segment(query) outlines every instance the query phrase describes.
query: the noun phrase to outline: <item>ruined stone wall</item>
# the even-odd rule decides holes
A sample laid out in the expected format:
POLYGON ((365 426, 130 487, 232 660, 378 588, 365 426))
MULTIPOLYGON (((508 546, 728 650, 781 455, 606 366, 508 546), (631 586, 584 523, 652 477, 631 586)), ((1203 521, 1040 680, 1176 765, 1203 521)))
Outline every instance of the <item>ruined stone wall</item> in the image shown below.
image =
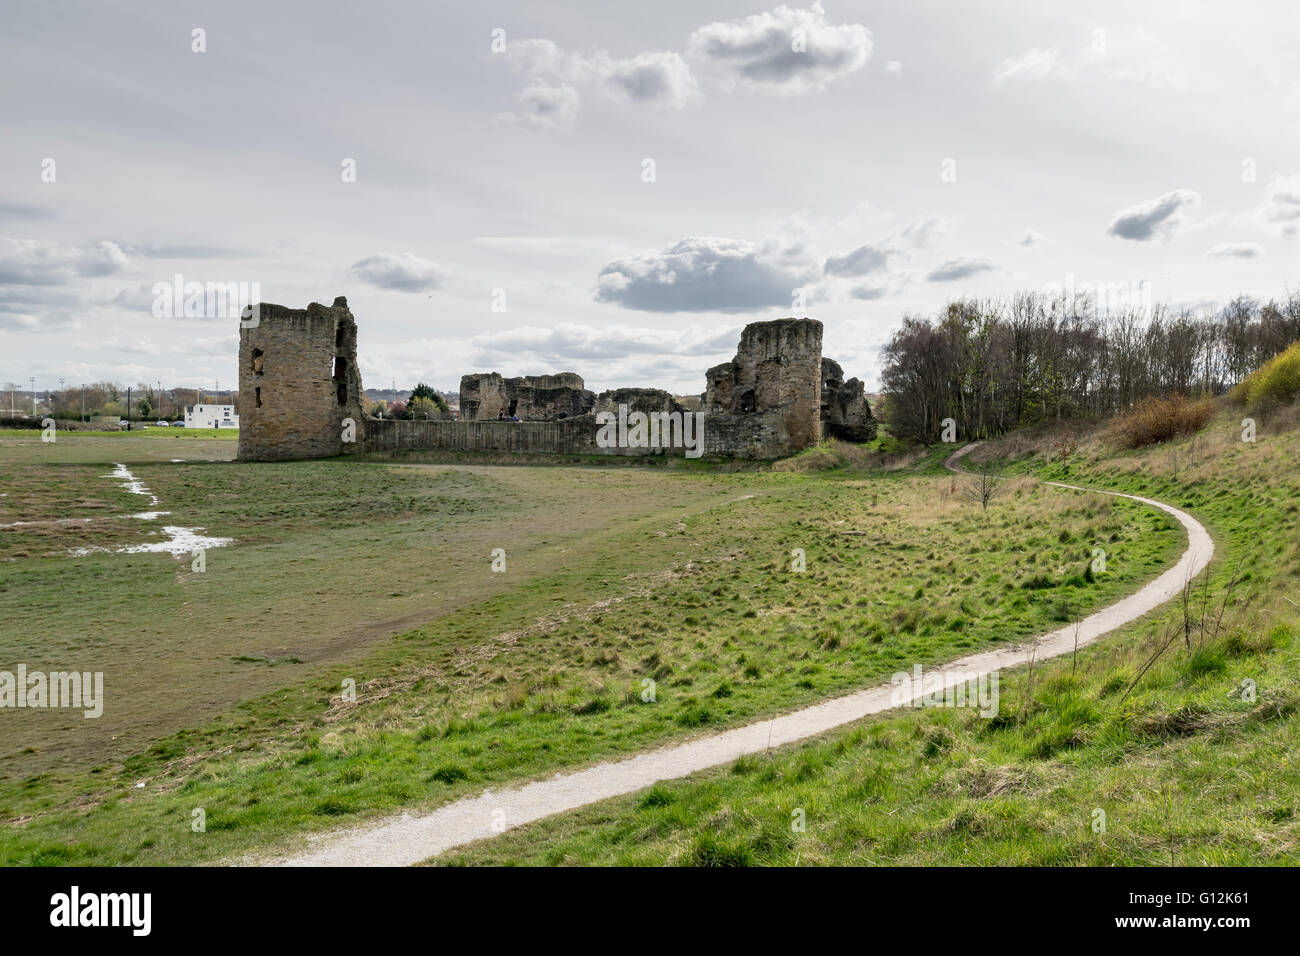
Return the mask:
POLYGON ((328 307, 314 302, 301 311, 267 303, 260 304, 255 322, 241 323, 239 354, 239 396, 241 416, 237 456, 242 460, 276 460, 327 457, 356 449, 345 446, 343 422, 350 417, 356 424, 358 442, 364 438, 365 418, 361 403, 363 392, 356 360, 357 326, 343 296, 328 307))
POLYGON ((497 372, 462 375, 460 387, 461 418, 466 421, 483 421, 496 420, 500 414, 519 417, 523 421, 554 421, 586 414, 592 410, 596 394, 586 389, 582 377, 570 371, 549 375, 505 378, 497 372))
POLYGON ((452 451, 520 454, 629 455, 633 456, 662 455, 683 456, 685 448, 667 448, 599 447, 596 440, 598 428, 594 415, 585 415, 553 422, 520 422, 482 421, 466 422, 371 419, 367 422, 365 443, 357 450, 369 453, 392 453, 406 451, 452 451))
POLYGON ((705 446, 707 454, 742 457, 776 457, 806 448, 821 440, 822 324, 818 320, 790 318, 750 324, 744 329, 735 359, 708 370, 702 408, 705 413, 705 446))
POLYGON ((595 445, 596 426, 594 416, 581 416, 556 422, 446 421, 368 420, 363 451, 384 453, 411 450, 434 450, 526 454, 596 454, 606 452, 595 445))
MULTIPOLYGON (((362 389, 356 361, 357 327, 344 297, 327 307, 315 302, 302 311, 263 303, 256 327, 241 328, 239 354, 241 426, 238 457, 247 461, 326 457, 345 453, 437 450, 524 454, 679 455, 685 448, 598 447, 596 412, 616 412, 621 404, 631 412, 688 414, 688 410, 667 391, 645 388, 618 389, 594 395, 575 373, 505 379, 496 372, 465 376, 461 384, 462 421, 413 421, 367 418, 362 411, 362 389), (497 414, 512 411, 524 422, 497 422, 497 414), (345 441, 344 421, 355 422, 354 441, 345 441)), ((824 431, 850 436, 875 432, 859 381, 844 382, 839 366, 821 357, 822 325, 817 320, 792 318, 747 325, 733 361, 709 369, 701 404, 704 454, 731 457, 774 458, 817 444, 824 431)))
POLYGON ((858 443, 869 442, 877 436, 877 426, 866 398, 864 384, 855 377, 845 381, 841 366, 833 360, 822 357, 822 400, 821 413, 823 437, 858 443))

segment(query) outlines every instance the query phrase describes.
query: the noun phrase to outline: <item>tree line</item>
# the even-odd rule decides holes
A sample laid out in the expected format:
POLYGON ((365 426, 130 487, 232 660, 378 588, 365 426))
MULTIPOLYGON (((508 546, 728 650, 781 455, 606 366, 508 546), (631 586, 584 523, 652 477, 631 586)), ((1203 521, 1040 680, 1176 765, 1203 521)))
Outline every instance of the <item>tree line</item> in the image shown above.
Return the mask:
POLYGON ((891 434, 931 444, 939 439, 944 418, 954 419, 962 439, 986 438, 1051 419, 1112 416, 1145 397, 1159 395, 1219 395, 1300 337, 1300 293, 1264 303, 1242 295, 1212 314, 1160 305, 1099 310, 1091 296, 1024 292, 1007 299, 962 299, 951 303, 936 317, 908 315, 883 350, 882 387, 891 434))
POLYGON ((140 382, 130 387, 114 382, 102 381, 57 389, 21 389, 17 383, 6 382, 0 396, 0 413, 49 415, 60 420, 92 420, 106 417, 114 419, 130 417, 141 421, 156 418, 177 419, 183 418, 185 406, 202 402, 212 404, 237 404, 237 393, 187 388, 160 389, 153 384, 140 382))

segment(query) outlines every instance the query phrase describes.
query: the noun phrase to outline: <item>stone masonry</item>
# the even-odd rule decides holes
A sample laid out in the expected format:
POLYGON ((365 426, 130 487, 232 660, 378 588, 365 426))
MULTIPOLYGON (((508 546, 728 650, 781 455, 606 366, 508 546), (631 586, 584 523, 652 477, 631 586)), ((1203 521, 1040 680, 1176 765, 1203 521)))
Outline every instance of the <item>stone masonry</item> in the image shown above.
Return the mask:
POLYGON ((791 318, 750 324, 744 328, 735 358, 706 372, 706 390, 702 403, 705 419, 706 453, 729 456, 768 458, 790 453, 820 442, 822 323, 816 320, 791 318))
POLYGON ((365 416, 362 407, 363 392, 356 360, 357 328, 345 298, 339 296, 330 308, 315 302, 302 311, 271 304, 260 304, 256 322, 241 323, 239 355, 239 392, 241 416, 238 455, 241 460, 315 459, 344 453, 345 421, 350 418, 359 432, 365 416))
MULTIPOLYGON (((680 448, 598 448, 596 416, 625 406, 632 413, 688 415, 688 409, 669 392, 651 388, 624 388, 594 394, 576 373, 506 378, 494 372, 470 374, 461 379, 461 421, 413 421, 367 418, 356 358, 357 326, 344 297, 337 297, 329 307, 314 302, 302 310, 262 303, 256 323, 241 323, 239 361, 241 430, 238 453, 240 460, 287 460, 370 452, 388 453, 422 449, 530 454, 683 454, 680 448), (498 421, 499 414, 519 416, 520 422, 498 421)), ((708 370, 701 400, 704 454, 725 457, 773 458, 791 454, 831 436, 859 442, 874 436, 875 425, 858 379, 845 382, 839 365, 821 356, 823 324, 809 318, 789 318, 746 325, 735 358, 708 370)))

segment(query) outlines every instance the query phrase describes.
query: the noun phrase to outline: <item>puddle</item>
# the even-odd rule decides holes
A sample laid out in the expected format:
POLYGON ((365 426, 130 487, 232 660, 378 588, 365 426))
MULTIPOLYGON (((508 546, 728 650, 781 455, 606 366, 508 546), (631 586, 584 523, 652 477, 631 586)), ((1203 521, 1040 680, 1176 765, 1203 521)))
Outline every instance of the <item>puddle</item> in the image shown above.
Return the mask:
POLYGON ((141 480, 137 479, 123 464, 115 463, 115 471, 106 477, 121 479, 120 486, 134 494, 143 495, 150 497, 150 504, 155 505, 159 503, 157 497, 150 492, 141 480))
MULTIPOLYGON (((199 550, 223 547, 232 544, 234 539, 204 535, 202 527, 164 526, 162 530, 167 535, 166 539, 112 549, 106 548, 86 548, 70 550, 69 555, 82 556, 97 553, 166 553, 174 555, 187 555, 199 550)), ((115 463, 114 473, 103 477, 118 479, 121 486, 132 493, 149 497, 151 505, 159 505, 159 500, 140 479, 136 478, 123 464, 115 463)), ((154 510, 127 515, 122 517, 151 521, 172 513, 168 511, 154 510)))
POLYGON ((91 518, 66 518, 64 519, 52 519, 32 521, 18 521, 4 524, 0 524, 0 528, 7 528, 24 526, 59 524, 87 523, 96 519, 91 518))

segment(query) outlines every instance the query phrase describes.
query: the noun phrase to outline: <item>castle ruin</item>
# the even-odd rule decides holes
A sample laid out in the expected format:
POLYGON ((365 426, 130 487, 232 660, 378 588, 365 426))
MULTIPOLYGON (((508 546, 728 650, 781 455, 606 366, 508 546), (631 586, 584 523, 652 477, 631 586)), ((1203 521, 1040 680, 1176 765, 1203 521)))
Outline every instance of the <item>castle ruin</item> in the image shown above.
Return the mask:
MULTIPOLYGON (((651 388, 621 388, 595 394, 575 372, 506 378, 495 372, 463 375, 460 386, 461 420, 399 420, 367 417, 356 357, 357 325, 343 296, 328 307, 314 302, 302 311, 265 303, 258 307, 256 322, 241 322, 239 356, 240 460, 290 460, 358 453, 433 450, 528 454, 683 454, 680 447, 604 447, 596 440, 600 422, 622 410, 651 417, 689 414, 689 409, 669 392, 651 388)), ((859 379, 844 381, 841 366, 822 356, 822 323, 810 318, 789 318, 746 325, 735 358, 708 370, 697 410, 703 414, 703 454, 718 457, 773 458, 795 453, 829 436, 860 443, 875 437, 875 425, 859 379)))

